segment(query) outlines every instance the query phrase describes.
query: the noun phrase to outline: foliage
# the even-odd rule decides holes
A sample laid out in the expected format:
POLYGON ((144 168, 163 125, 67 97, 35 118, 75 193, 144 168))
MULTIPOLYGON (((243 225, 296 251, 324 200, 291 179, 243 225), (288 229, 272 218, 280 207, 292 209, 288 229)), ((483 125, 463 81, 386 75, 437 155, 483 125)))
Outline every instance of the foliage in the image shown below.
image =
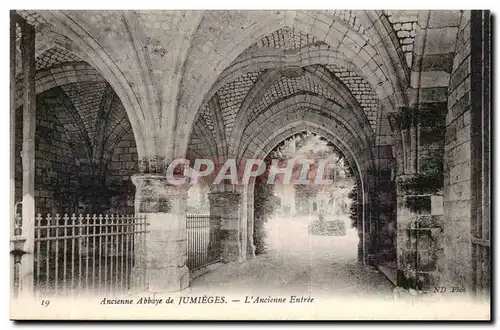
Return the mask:
POLYGON ((267 184, 263 177, 258 177, 255 182, 254 199, 254 244, 256 249, 255 253, 260 254, 265 253, 267 250, 265 225, 269 218, 273 216, 277 207, 277 199, 273 194, 273 185, 267 184))
POLYGON ((324 217, 320 216, 319 220, 315 221, 309 225, 309 233, 313 235, 326 236, 345 236, 346 234, 345 225, 343 221, 325 221, 324 217))
POLYGON ((398 187, 407 195, 415 195, 436 194, 443 190, 444 182, 444 171, 442 154, 441 156, 438 151, 435 151, 424 163, 419 173, 408 179, 398 179, 398 187))
POLYGON ((351 221, 351 227, 353 228, 357 228, 358 222, 358 211, 357 207, 358 203, 357 204, 358 196, 358 189, 356 185, 354 185, 354 186, 351 190, 348 195, 348 198, 352 201, 349 210, 349 217, 351 221))
MULTIPOLYGON (((347 194, 352 190, 356 191, 354 176, 350 167, 346 164, 343 156, 333 145, 317 135, 310 133, 302 133, 292 137, 281 144, 272 152, 266 157, 265 162, 269 165, 272 159, 290 160, 309 159, 320 159, 327 160, 331 167, 331 174, 330 179, 333 179, 333 184, 329 185, 310 184, 308 185, 298 185, 294 186, 297 194, 300 195, 299 191, 317 198, 322 201, 321 205, 326 209, 319 209, 318 213, 327 213, 328 206, 333 204, 335 200, 339 202, 350 196, 347 194)), ((280 199, 273 195, 273 190, 274 186, 266 184, 267 178, 264 174, 256 179, 254 195, 254 242, 256 249, 256 254, 260 254, 265 252, 267 248, 266 243, 266 234, 265 225, 269 218, 274 214, 279 203, 280 199)), ((351 203, 351 208, 355 207, 356 203, 351 203)))
MULTIPOLYGON (((333 184, 329 185, 319 184, 295 185, 295 191, 301 196, 315 196, 324 203, 322 205, 333 204, 335 200, 340 201, 346 197, 349 191, 354 184, 354 178, 349 171, 351 171, 342 154, 331 144, 321 137, 311 133, 305 133, 294 136, 283 142, 276 150, 273 154, 273 158, 277 158, 289 160, 295 160, 297 165, 300 159, 307 159, 326 160, 330 168, 329 175, 329 179, 333 180, 333 184)), ((297 174, 301 167, 298 167, 295 174, 297 174)))
POLYGON ((445 121, 447 108, 445 103, 439 102, 437 103, 428 103, 421 105, 417 108, 410 108, 403 110, 403 117, 402 128, 407 129, 418 126, 420 127, 420 143, 426 146, 427 155, 419 159, 420 167, 418 173, 410 178, 397 180, 399 188, 404 194, 411 195, 430 195, 438 193, 442 191, 444 185, 443 148, 443 143, 445 139, 446 130, 445 121))

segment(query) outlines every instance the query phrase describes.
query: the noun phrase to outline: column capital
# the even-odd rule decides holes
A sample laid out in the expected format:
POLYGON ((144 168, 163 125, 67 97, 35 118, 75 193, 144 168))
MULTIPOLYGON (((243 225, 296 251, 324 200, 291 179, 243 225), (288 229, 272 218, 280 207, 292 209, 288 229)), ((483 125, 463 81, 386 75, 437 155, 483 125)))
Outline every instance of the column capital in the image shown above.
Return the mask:
POLYGON ((211 205, 225 204, 230 205, 238 204, 240 203, 242 199, 242 195, 241 193, 231 192, 211 192, 208 194, 208 198, 211 205))
POLYGON ((169 183, 165 175, 157 174, 137 174, 132 176, 132 181, 136 187, 136 193, 135 204, 136 212, 141 213, 167 213, 172 212, 172 200, 186 199, 188 190, 190 186, 188 183, 180 185, 173 185, 169 183))
POLYGON ((167 169, 165 157, 164 156, 156 155, 153 155, 149 156, 145 156, 138 160, 138 168, 140 173, 145 173, 160 174, 165 173, 166 167, 167 169))
POLYGON ((247 189, 248 185, 246 184, 237 184, 225 183, 222 183, 218 184, 212 184, 211 187, 211 192, 216 193, 222 192, 239 193, 243 193, 244 190, 247 189))
POLYGON ((143 277, 149 292, 170 292, 183 290, 189 286, 189 273, 186 263, 187 256, 186 233, 186 221, 185 217, 187 193, 190 184, 176 185, 169 184, 166 174, 152 173, 148 174, 137 174, 132 176, 132 181, 136 187, 135 208, 136 213, 147 214, 149 229, 145 237, 145 247, 137 251, 137 261, 134 267, 135 276, 140 284, 143 277))
POLYGON ((163 189, 169 196, 174 197, 186 197, 191 184, 187 182, 183 184, 179 185, 174 185, 169 182, 168 181, 165 175, 159 174, 155 174, 139 173, 141 174, 136 174, 131 177, 132 181, 137 188, 151 187, 155 187, 163 189))

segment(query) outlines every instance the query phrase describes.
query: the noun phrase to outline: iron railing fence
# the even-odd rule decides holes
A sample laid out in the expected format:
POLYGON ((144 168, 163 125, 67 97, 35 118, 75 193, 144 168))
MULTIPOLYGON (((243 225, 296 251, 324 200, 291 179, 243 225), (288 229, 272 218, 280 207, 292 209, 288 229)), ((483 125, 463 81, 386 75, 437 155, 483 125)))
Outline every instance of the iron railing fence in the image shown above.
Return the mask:
MULTIPOLYGON (((42 215, 38 214, 35 219, 34 244, 34 289, 36 295, 64 295, 75 296, 87 294, 120 293, 135 288, 146 287, 145 278, 142 267, 135 267, 139 251, 145 251, 148 226, 146 216, 124 215, 67 215, 42 215)), ((217 216, 191 214, 186 216, 187 238, 187 265, 192 272, 219 261, 221 256, 221 218, 217 216)), ((13 237, 21 237, 21 216, 16 211, 13 237)), ((13 277, 14 289, 19 283, 20 258, 16 258, 13 277)))
POLYGON ((191 272, 214 263, 220 261, 221 251, 221 218, 217 216, 193 214, 186 216, 187 238, 187 265, 191 272))
POLYGON ((148 224, 145 216, 123 215, 67 215, 43 216, 39 214, 35 220, 34 282, 36 294, 46 295, 51 294, 76 296, 86 294, 127 292, 131 287, 133 281, 134 287, 145 287, 146 283, 137 283, 138 279, 143 282, 144 277, 133 273, 138 251, 145 248, 145 236, 148 224))

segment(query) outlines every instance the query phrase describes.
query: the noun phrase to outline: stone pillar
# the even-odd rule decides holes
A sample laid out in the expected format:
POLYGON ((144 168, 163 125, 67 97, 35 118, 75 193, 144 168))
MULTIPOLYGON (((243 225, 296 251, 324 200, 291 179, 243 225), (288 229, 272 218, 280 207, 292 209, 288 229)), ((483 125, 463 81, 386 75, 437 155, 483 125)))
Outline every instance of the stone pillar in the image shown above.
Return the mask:
POLYGON ((23 72, 23 131, 22 154, 22 166, 23 170, 22 179, 22 235, 24 240, 19 278, 20 292, 23 297, 32 297, 34 286, 34 241, 35 219, 35 142, 36 120, 35 65, 35 28, 20 17, 18 20, 21 28, 21 56, 23 72))
POLYGON ((380 233, 377 231, 378 219, 379 194, 378 187, 378 179, 377 175, 380 174, 375 170, 368 170, 363 173, 363 177, 367 178, 363 181, 363 187, 365 191, 363 191, 362 207, 363 209, 363 226, 361 226, 362 230, 363 244, 363 261, 365 265, 374 266, 376 265, 376 251, 378 250, 377 241, 377 237, 380 233))
POLYGON ((442 267, 440 264, 443 254, 443 237, 442 233, 443 229, 443 200, 442 196, 436 195, 403 195, 398 197, 397 250, 398 273, 397 280, 398 286, 420 290, 429 291, 440 282, 440 272, 442 267))
POLYGON ((395 126, 394 134, 403 136, 401 143, 403 158, 397 160, 405 166, 398 166, 397 191, 397 242, 398 286, 426 291, 430 290, 440 282, 439 275, 441 266, 439 262, 443 254, 443 199, 442 195, 443 187, 443 161, 445 133, 446 101, 436 100, 429 100, 425 102, 417 102, 410 107, 400 109, 401 116, 395 126))
POLYGON ((230 192, 213 192, 208 195, 210 203, 210 216, 217 216, 221 218, 221 238, 222 252, 221 259, 224 263, 235 261, 241 262, 243 260, 241 229, 241 210, 240 212, 242 195, 240 193, 230 192))
POLYGON ((254 184, 252 183, 251 185, 247 186, 246 190, 247 198, 247 246, 246 259, 251 259, 255 257, 255 248, 253 236, 254 234, 254 184))
MULTIPOLYGON (((356 204, 357 213, 356 211, 357 217, 357 222, 358 244, 358 263, 363 264, 365 263, 364 258, 364 245, 363 224, 363 217, 365 216, 364 211, 364 204, 359 201, 359 196, 358 198, 354 203, 356 204)), ((358 187, 358 196, 362 195, 362 190, 358 187)))
POLYGON ((242 192, 242 200, 240 204, 241 205, 240 209, 241 237, 241 241, 242 259, 247 261, 248 257, 247 255, 248 245, 248 239, 247 241, 248 233, 248 195, 246 187, 243 187, 242 192))
MULTIPOLYGON (((16 95, 16 45, 16 30, 17 24, 11 11, 10 30, 10 197, 11 214, 15 214, 17 210, 14 210, 15 198, 15 193, 16 151, 16 109, 15 105, 16 95)), ((11 237, 14 236, 14 227, 11 223, 10 227, 11 231, 11 237)))
POLYGON ((376 264, 396 264, 396 215, 397 207, 396 188, 395 181, 392 177, 392 172, 390 168, 383 168, 378 170, 377 182, 376 199, 372 201, 372 212, 375 212, 375 232, 373 245, 375 245, 374 258, 376 264))
POLYGON ((369 192, 365 202, 362 207, 364 208, 364 229, 362 233, 363 243, 363 261, 365 265, 375 266, 376 260, 375 256, 375 252, 377 248, 374 243, 375 243, 375 238, 377 234, 375 226, 377 220, 375 212, 376 208, 376 202, 369 197, 374 194, 369 192))
POLYGON ((187 233, 185 216, 186 212, 187 194, 188 185, 177 186, 168 184, 165 175, 157 174, 140 174, 132 176, 132 180, 136 187, 135 210, 137 215, 146 215, 149 225, 145 240, 145 250, 139 250, 138 262, 133 272, 138 276, 144 276, 147 292, 174 292, 189 288, 189 271, 186 265, 187 255, 187 233))

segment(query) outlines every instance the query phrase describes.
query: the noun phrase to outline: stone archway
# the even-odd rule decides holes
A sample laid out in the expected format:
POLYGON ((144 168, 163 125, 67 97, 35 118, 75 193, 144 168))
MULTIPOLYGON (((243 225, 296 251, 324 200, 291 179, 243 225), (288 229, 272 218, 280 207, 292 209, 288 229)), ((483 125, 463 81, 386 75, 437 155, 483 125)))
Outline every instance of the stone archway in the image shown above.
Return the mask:
MULTIPOLYGON (((181 124, 178 128, 176 134, 176 142, 179 146, 176 152, 178 156, 183 156, 188 148, 190 129, 200 108, 207 102, 218 89, 216 85, 221 78, 225 76, 225 72, 231 72, 230 67, 239 65, 240 57, 252 57, 256 46, 249 47, 263 38, 279 30, 284 26, 288 26, 299 33, 310 34, 311 39, 316 39, 331 47, 336 48, 341 57, 334 55, 327 55, 329 48, 321 49, 322 45, 316 46, 311 50, 321 56, 327 56, 321 61, 345 61, 350 58, 350 65, 359 69, 365 70, 365 77, 379 80, 373 81, 372 86, 380 92, 379 97, 386 113, 399 109, 407 103, 404 90, 408 84, 405 80, 404 65, 401 59, 401 52, 393 42, 396 38, 387 38, 395 32, 386 27, 391 25, 381 22, 388 19, 383 15, 375 16, 371 14, 359 13, 350 13, 354 16, 360 15, 359 24, 368 26, 366 34, 370 35, 371 41, 375 41, 375 46, 366 41, 360 32, 351 27, 333 12, 326 14, 303 12, 279 11, 266 13, 248 12, 239 18, 244 26, 248 22, 252 22, 251 28, 227 31, 223 32, 210 27, 213 34, 232 34, 229 40, 236 40, 237 47, 232 43, 223 60, 216 56, 213 60, 217 65, 212 72, 207 72, 202 79, 192 79, 198 76, 203 69, 195 68, 195 63, 186 67, 187 77, 182 83, 183 86, 192 86, 196 91, 196 97, 187 99, 188 91, 181 88, 180 102, 189 111, 180 111, 178 120, 181 124), (333 23, 329 30, 323 21, 330 18, 333 23), (346 39, 342 41, 341 35, 348 35, 346 39), (383 46, 376 43, 384 39, 383 46), (321 15, 322 19, 313 19, 321 15), (200 93, 200 89, 208 91, 200 93), (248 47, 248 53, 243 54, 248 47)), ((302 57, 308 58, 310 56, 300 56, 300 52, 296 49, 295 60, 291 60, 292 67, 306 65, 308 60, 302 63, 302 57)), ((276 59, 276 63, 272 65, 267 64, 268 60, 264 59, 262 69, 277 65, 282 67, 281 59, 288 58, 281 53, 276 59)), ((207 17, 199 27, 200 39, 206 23, 210 21, 207 17)), ((196 56, 196 52, 202 52, 201 48, 192 50, 191 56, 196 56)), ((312 63, 317 63, 316 56, 312 63)), ((225 50, 224 44, 219 46, 225 50)), ((303 44, 296 48, 302 48, 303 44)))
MULTIPOLYGON (((338 147, 350 164, 354 167, 359 189, 358 195, 361 215, 359 223, 363 224, 359 231, 362 235, 360 249, 360 261, 371 264, 394 262, 396 249, 395 235, 396 227, 396 209, 394 176, 391 176, 392 170, 390 150, 377 153, 377 164, 386 164, 387 168, 377 169, 373 166, 374 162, 363 160, 363 156, 354 152, 352 147, 345 143, 337 134, 325 127, 325 119, 323 118, 320 124, 306 120, 288 123, 284 128, 277 131, 267 139, 263 141, 263 146, 256 151, 247 151, 241 158, 257 158, 262 159, 273 148, 286 138, 302 131, 309 131, 324 137, 338 147)), ((243 196, 243 200, 248 200, 247 219, 247 232, 251 233, 253 217, 253 208, 252 204, 253 186, 249 186, 247 192, 243 196)), ((249 257, 252 257, 252 237, 248 235, 248 245, 249 257)), ((265 133, 265 125, 262 129, 265 133)))
MULTIPOLYGON (((53 48, 60 49, 81 59, 91 65, 93 70, 97 70, 102 77, 110 84, 118 96, 126 112, 134 134, 137 145, 137 150, 139 158, 148 157, 156 154, 153 147, 149 144, 155 140, 150 137, 151 131, 145 128, 148 115, 144 116, 144 107, 143 102, 137 95, 122 71, 114 60, 109 55, 102 46, 97 43, 94 39, 85 37, 88 33, 84 26, 74 21, 71 17, 72 13, 60 11, 46 11, 40 13, 39 24, 44 27, 42 33, 47 39, 45 47, 48 45, 54 45, 53 48)), ((49 73, 42 81, 50 84, 52 79, 58 84, 74 80, 77 72, 62 70, 66 73, 60 78, 55 77, 49 73)), ((92 73, 91 69, 88 73, 92 73)))
MULTIPOLYGON (((352 151, 337 135, 321 126, 311 122, 303 121, 289 123, 286 127, 276 132, 275 134, 265 141, 263 147, 256 153, 252 157, 259 159, 263 159, 278 145, 283 141, 301 132, 309 132, 321 136, 333 144, 346 158, 349 165, 353 170, 355 176, 356 186, 358 187, 357 202, 359 211, 357 224, 360 241, 358 248, 358 261, 362 263, 367 263, 369 251, 367 250, 370 244, 366 240, 371 235, 365 235, 366 228, 369 228, 368 224, 369 218, 367 206, 369 195, 367 189, 368 182, 366 178, 368 171, 362 168, 359 161, 352 151)), ((252 258, 254 255, 253 239, 254 231, 254 219, 253 215, 254 209, 253 202, 255 185, 253 182, 246 187, 243 193, 243 201, 247 203, 247 225, 246 229, 247 235, 247 258, 252 258)))
MULTIPOLYGON (((126 113, 119 99, 109 84, 94 70, 90 69, 91 74, 81 76, 77 81, 63 80, 53 81, 40 87, 37 94, 37 121, 35 147, 35 164, 36 168, 35 179, 35 212, 44 214, 69 213, 99 213, 103 212, 124 213, 133 213, 134 190, 130 177, 137 172, 138 152, 135 137, 126 113)), ((22 116, 21 105, 17 112, 17 133, 16 149, 21 149, 22 116)), ((17 195, 20 195, 21 174, 16 172, 17 195)), ((71 67, 63 62, 47 69, 54 70, 62 66, 71 67)), ((19 151, 16 155, 16 163, 21 163, 19 151)), ((91 67, 85 63, 76 66, 91 67)))
MULTIPOLYGON (((99 61, 95 49, 84 47, 85 43, 72 35, 73 31, 56 18, 65 15, 46 12, 39 14, 32 11, 18 11, 20 19, 25 20, 33 27, 36 39, 34 55, 34 94, 40 103, 40 113, 36 114, 38 131, 36 135, 35 151, 37 167, 35 177, 37 193, 37 212, 47 213, 100 212, 110 207, 109 203, 104 203, 103 208, 92 209, 101 202, 89 189, 108 190, 116 194, 128 193, 128 202, 124 201, 124 205, 129 204, 135 194, 129 177, 137 171, 138 155, 144 153, 144 140, 135 114, 127 110, 122 100, 127 91, 114 89, 111 85, 115 82, 99 61), (78 199, 90 198, 93 202, 71 201, 70 195, 78 199), (68 201, 57 205, 53 197, 54 193, 60 194, 59 201, 68 201)), ((22 111, 24 92, 23 87, 25 76, 16 71, 13 105, 19 117, 22 111)), ((21 36, 18 31, 13 41, 17 49, 21 36)), ((16 132, 20 134, 22 118, 18 118, 16 132)), ((114 209, 115 212, 124 212, 125 209, 114 209)), ((20 175, 16 175, 16 181, 20 182, 20 175)))
MULTIPOLYGON (((203 147, 204 132, 216 142, 209 144, 211 150, 218 150, 210 156, 222 162, 231 157, 240 162, 253 157, 262 157, 262 149, 280 128, 292 126, 298 127, 304 122, 312 124, 316 130, 327 130, 348 145, 351 150, 349 158, 356 160, 363 169, 362 203, 366 229, 365 251, 377 251, 372 253, 364 253, 363 260, 372 264, 381 261, 394 261, 395 239, 395 164, 392 152, 393 138, 390 132, 387 114, 399 111, 399 107, 407 102, 403 92, 408 70, 406 63, 401 63, 401 51, 398 47, 391 49, 384 40, 384 50, 378 50, 369 44, 363 51, 373 52, 373 58, 356 57, 356 61, 349 61, 348 51, 331 35, 319 39, 315 29, 305 31, 303 23, 267 32, 250 47, 243 48, 220 74, 208 91, 198 113, 194 118, 198 132, 193 131, 188 149, 191 154, 203 155, 207 149, 203 147), (388 67, 380 66, 372 67, 369 62, 378 63, 380 54, 385 54, 389 61, 384 60, 388 67), (387 191, 378 196, 375 186, 382 182, 387 185, 387 191), (284 38, 282 46, 280 39, 281 34, 291 34, 291 40, 302 40, 296 45, 284 38), (378 230, 389 232, 383 239, 376 235, 378 230), (372 103, 366 102, 362 95, 368 95, 372 103), (332 49, 328 42, 338 45, 332 49), (381 244, 385 246, 380 249, 375 248, 381 244), (383 219, 382 225, 377 219, 383 219)), ((252 192, 245 187, 226 186, 215 188, 217 192, 241 195, 237 209, 242 220, 237 226, 249 236, 248 224, 252 216, 251 199, 252 192)), ((251 240, 233 239, 239 259, 253 256, 251 240)), ((376 27, 370 32, 373 36, 384 29, 383 23, 372 22, 376 27)), ((355 32, 351 37, 362 43, 364 32, 355 32)), ((180 116, 189 117, 189 112, 183 112, 180 116)), ((178 129, 185 129, 190 126, 181 125, 178 129)), ((367 22, 372 18, 362 15, 367 22)), ((181 149, 184 142, 177 140, 181 149)), ((364 47, 354 46, 358 51, 364 47)), ((206 83, 201 79, 197 84, 206 83)), ((204 96, 198 93, 197 99, 204 96)))

